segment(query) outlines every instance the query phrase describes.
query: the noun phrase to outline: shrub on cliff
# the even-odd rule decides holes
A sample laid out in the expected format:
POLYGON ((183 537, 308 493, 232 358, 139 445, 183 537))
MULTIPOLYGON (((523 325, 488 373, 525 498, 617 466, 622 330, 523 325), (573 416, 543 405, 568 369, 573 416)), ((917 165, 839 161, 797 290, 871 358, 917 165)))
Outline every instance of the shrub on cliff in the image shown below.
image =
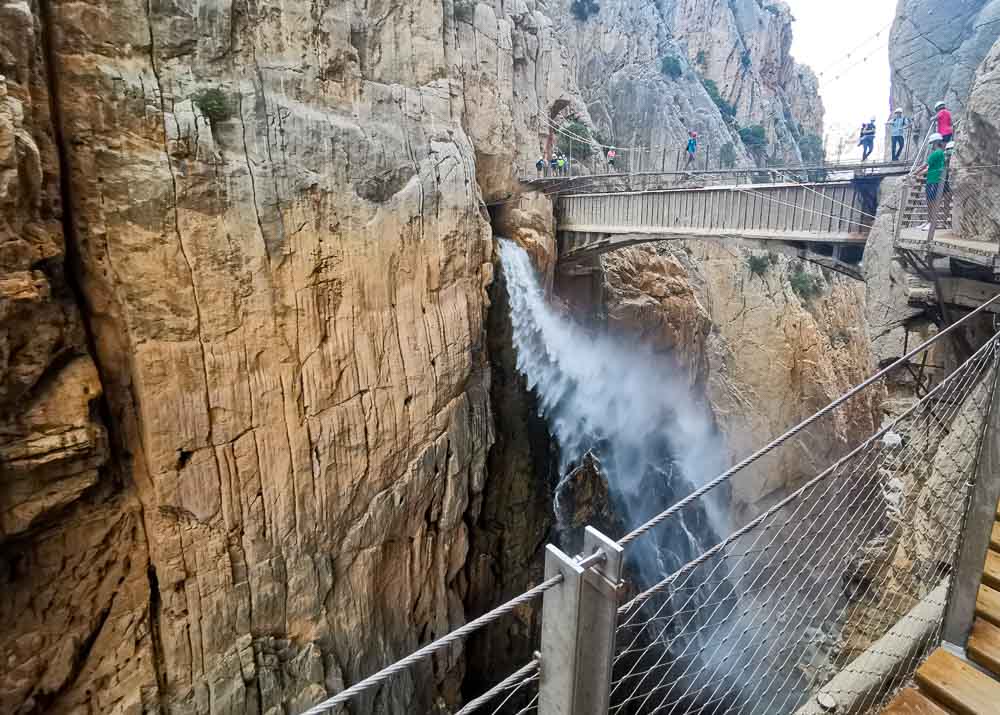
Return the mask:
POLYGON ((661 62, 661 73, 675 80, 683 75, 683 69, 679 59, 675 56, 670 55, 663 58, 661 62))
POLYGON ((739 135, 742 142, 748 147, 753 148, 766 146, 767 140, 765 128, 761 125, 753 125, 739 129, 739 135))
POLYGON ((228 120, 234 115, 231 104, 221 89, 211 88, 200 91, 194 95, 193 102, 210 123, 214 124, 228 120))
POLYGON ((823 140, 818 135, 812 134, 807 134, 799 142, 800 149, 804 162, 809 163, 821 163, 824 159, 824 153, 823 140))
POLYGON ((596 0, 573 0, 570 7, 571 11, 578 21, 584 22, 600 11, 600 7, 596 0))
POLYGON ((752 275, 762 278, 767 272, 771 264, 771 259, 767 256, 750 255, 747 260, 748 269, 752 275))
POLYGON ((730 118, 735 117, 736 113, 735 107, 722 98, 717 85, 713 80, 707 79, 703 81, 703 85, 709 96, 716 105, 724 118, 730 118))
POLYGON ((720 148, 720 162, 723 168, 732 168, 736 162, 736 156, 735 147, 732 142, 727 142, 720 148))
POLYGON ((807 272, 800 263, 794 268, 789 277, 789 281, 793 290, 803 301, 807 302, 822 294, 824 285, 822 279, 807 272))
POLYGON ((563 128, 564 132, 558 135, 558 151, 574 160, 585 159, 591 156, 594 148, 593 137, 589 128, 574 117, 563 128))

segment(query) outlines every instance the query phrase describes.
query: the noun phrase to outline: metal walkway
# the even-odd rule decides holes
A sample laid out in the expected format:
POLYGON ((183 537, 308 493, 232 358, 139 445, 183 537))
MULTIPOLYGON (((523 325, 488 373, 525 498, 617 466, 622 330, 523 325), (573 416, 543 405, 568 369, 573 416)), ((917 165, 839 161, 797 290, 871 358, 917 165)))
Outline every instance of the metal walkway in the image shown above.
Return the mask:
POLYGON ((746 184, 634 192, 616 192, 561 195, 557 204, 559 263, 572 263, 623 247, 665 240, 738 239, 793 248, 823 264, 861 279, 859 266, 877 205, 878 180, 865 182, 837 181, 809 183, 746 184))

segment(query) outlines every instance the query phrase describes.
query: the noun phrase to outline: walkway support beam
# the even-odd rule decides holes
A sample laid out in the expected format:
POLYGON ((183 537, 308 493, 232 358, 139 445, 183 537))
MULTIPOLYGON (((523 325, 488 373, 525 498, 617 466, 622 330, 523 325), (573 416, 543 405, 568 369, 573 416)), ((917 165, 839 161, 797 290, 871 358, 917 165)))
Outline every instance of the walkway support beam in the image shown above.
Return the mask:
POLYGON ((955 569, 942 628, 942 640, 964 651, 974 622, 976 600, 1000 498, 1000 403, 1000 371, 997 367, 997 346, 994 353, 993 386, 988 413, 980 439, 978 463, 955 561, 955 569))
POLYGON ((549 544, 546 551, 545 579, 562 574, 563 583, 545 593, 543 604, 540 677, 538 708, 539 715, 607 715, 614 649, 618 596, 620 590, 623 548, 588 525, 585 532, 583 556, 602 554, 604 559, 590 568, 581 568, 578 561, 549 544))

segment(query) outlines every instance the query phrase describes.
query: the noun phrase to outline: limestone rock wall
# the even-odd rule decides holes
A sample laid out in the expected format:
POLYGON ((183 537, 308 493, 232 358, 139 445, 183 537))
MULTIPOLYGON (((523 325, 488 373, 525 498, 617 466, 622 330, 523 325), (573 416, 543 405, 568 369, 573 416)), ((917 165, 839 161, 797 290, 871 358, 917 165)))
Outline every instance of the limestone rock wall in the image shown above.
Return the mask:
POLYGON ((899 0, 889 43, 890 64, 892 69, 892 104, 916 118, 922 129, 926 130, 933 115, 934 104, 941 99, 948 102, 956 120, 961 121, 977 69, 1000 34, 1000 3, 996 0, 960 0, 945 7, 934 0, 899 0))
POLYGON ((802 161, 800 142, 805 136, 823 137, 823 111, 816 78, 811 70, 796 63, 790 54, 792 39, 792 13, 784 2, 761 2, 757 0, 673 0, 665 4, 674 33, 681 43, 694 71, 701 77, 714 81, 722 97, 735 108, 737 121, 743 126, 762 125, 767 132, 770 156, 788 164, 802 161))
MULTIPOLYGON (((609 3, 588 23, 571 17, 568 0, 397 0, 363 5, 342 0, 284 3, 0 0, 0 542, 0 711, 18 713, 292 714, 452 629, 536 576, 535 556, 550 527, 546 489, 547 439, 518 384, 490 384, 510 371, 486 337, 494 257, 490 223, 533 249, 540 266, 550 271, 552 239, 548 200, 539 195, 502 209, 552 131, 546 120, 572 109, 617 143, 680 149, 691 126, 715 147, 733 141, 738 161, 750 161, 689 65, 676 81, 660 72, 662 57, 683 54, 662 3, 609 3), (509 443, 495 449, 494 418, 511 428, 509 443)), ((353 706, 356 713, 425 712, 457 702, 466 673, 483 667, 457 650, 353 706)), ((684 316, 657 327, 665 344, 691 343, 691 379, 707 380, 705 300, 670 276, 651 279, 658 296, 681 307, 684 316)), ((534 624, 529 615, 483 647, 491 666, 514 658, 534 624)), ((624 322, 644 320, 648 309, 623 305, 616 315, 624 322)))
MULTIPOLYGON (((870 374, 872 359, 864 329, 864 288, 855 281, 749 245, 700 241, 618 251, 604 257, 606 311, 611 327, 634 339, 641 336, 670 351, 688 372, 692 385, 706 392, 732 457, 741 458, 825 405, 870 374), (818 289, 816 296, 804 297, 792 287, 791 275, 802 271, 818 289), (767 266, 761 275, 750 270, 750 256, 763 259, 767 266)), ((760 461, 732 483, 733 519, 740 524, 808 477, 812 476, 873 430, 878 421, 879 394, 874 390, 814 429, 805 431, 793 444, 760 461)))
MULTIPOLYGON (((104 3, 28 5, 8 2, 1 5, 0 202, 3 255, 3 405, 23 408, 4 416, 2 514, 0 711, 9 712, 292 713, 463 622, 469 530, 479 511, 492 432, 484 328, 493 245, 480 190, 503 182, 477 173, 477 151, 465 129, 512 98, 489 69, 510 33, 494 23, 486 43, 451 3, 390 3, 368 14, 340 1, 317 5, 104 3), (73 231, 71 271, 81 290, 101 379, 97 376, 63 271, 62 211, 73 231), (98 407, 103 393, 113 427, 114 470, 106 479, 99 470, 109 451, 98 407), (61 116, 58 143, 48 111, 49 89, 61 116), (492 108, 474 100, 473 85, 491 88, 492 108), (41 61, 45 45, 51 48, 51 73, 41 61)), ((438 693, 454 701, 463 673, 458 652, 423 673, 399 679, 356 712, 423 712, 438 693)), ((479 138, 483 158, 502 154, 512 175, 512 140, 479 138)))

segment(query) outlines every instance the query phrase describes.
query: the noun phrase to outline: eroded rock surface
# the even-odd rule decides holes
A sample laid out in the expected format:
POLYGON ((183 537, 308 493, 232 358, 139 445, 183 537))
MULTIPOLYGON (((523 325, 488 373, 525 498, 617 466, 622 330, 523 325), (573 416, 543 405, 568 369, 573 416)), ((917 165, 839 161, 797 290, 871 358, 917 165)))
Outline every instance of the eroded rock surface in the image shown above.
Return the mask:
MULTIPOLYGON (((652 341, 666 347, 688 371, 691 384, 698 389, 698 378, 708 376, 704 386, 732 457, 741 458, 824 406, 870 374, 871 357, 864 329, 864 289, 856 282, 785 257, 737 244, 700 241, 619 251, 605 257, 608 321, 635 336, 653 331, 652 341), (793 287, 792 276, 800 273, 808 277, 807 284, 816 288, 816 294, 804 296, 793 287), (750 256, 763 259, 760 274, 751 270, 750 256), (687 326, 683 331, 670 326, 687 326)), ((791 448, 781 449, 759 461, 732 484, 732 500, 737 522, 743 514, 754 513, 820 470, 873 429, 877 421, 878 394, 874 392, 852 402, 817 429, 802 433, 791 448)))
MULTIPOLYGON (((571 18, 568 1, 390 2, 362 8, 340 0, 303 4, 0 1, 0 445, 0 658, 0 711, 18 713, 293 714, 444 633, 537 577, 536 555, 550 528, 547 482, 530 481, 552 464, 546 438, 519 383, 492 386, 485 324, 494 269, 489 215, 550 270, 553 238, 547 198, 536 196, 500 210, 551 134, 549 119, 573 111, 616 142, 662 149, 638 161, 662 166, 692 126, 715 148, 733 142, 736 161, 750 161, 671 36, 672 16, 655 3, 609 5, 587 23, 571 18), (511 442, 490 457, 495 431, 490 398, 508 400, 511 442), (660 70, 668 53, 686 64, 676 80, 660 70)), ((705 380, 706 299, 680 283, 675 260, 660 277, 640 266, 654 297, 622 301, 615 320, 635 323, 664 305, 688 318, 657 321, 651 336, 672 348, 689 344, 691 379, 705 380)), ((467 661, 458 650, 356 702, 357 713, 421 712, 459 702, 467 661)), ((515 660, 536 623, 527 612, 485 652, 492 667, 515 660)))
POLYGON ((997 37, 997 23, 1000 18, 1000 3, 995 0, 960 0, 945 7, 934 0, 901 0, 897 7, 896 16, 889 39, 890 62, 892 67, 892 103, 918 119, 921 129, 926 130, 933 115, 934 104, 941 99, 948 102, 956 120, 960 121, 979 65, 990 51, 997 37))
POLYGON ((818 93, 818 81, 811 70, 795 62, 790 55, 793 18, 789 8, 783 1, 761 3, 756 0, 711 0, 675 0, 666 4, 672 11, 672 25, 675 35, 682 40, 690 65, 698 75, 715 83, 722 97, 734 107, 737 119, 742 126, 759 125, 765 127, 773 158, 782 163, 795 164, 803 161, 803 139, 813 137, 804 157, 815 162, 819 157, 814 155, 823 135, 823 106, 818 93))

